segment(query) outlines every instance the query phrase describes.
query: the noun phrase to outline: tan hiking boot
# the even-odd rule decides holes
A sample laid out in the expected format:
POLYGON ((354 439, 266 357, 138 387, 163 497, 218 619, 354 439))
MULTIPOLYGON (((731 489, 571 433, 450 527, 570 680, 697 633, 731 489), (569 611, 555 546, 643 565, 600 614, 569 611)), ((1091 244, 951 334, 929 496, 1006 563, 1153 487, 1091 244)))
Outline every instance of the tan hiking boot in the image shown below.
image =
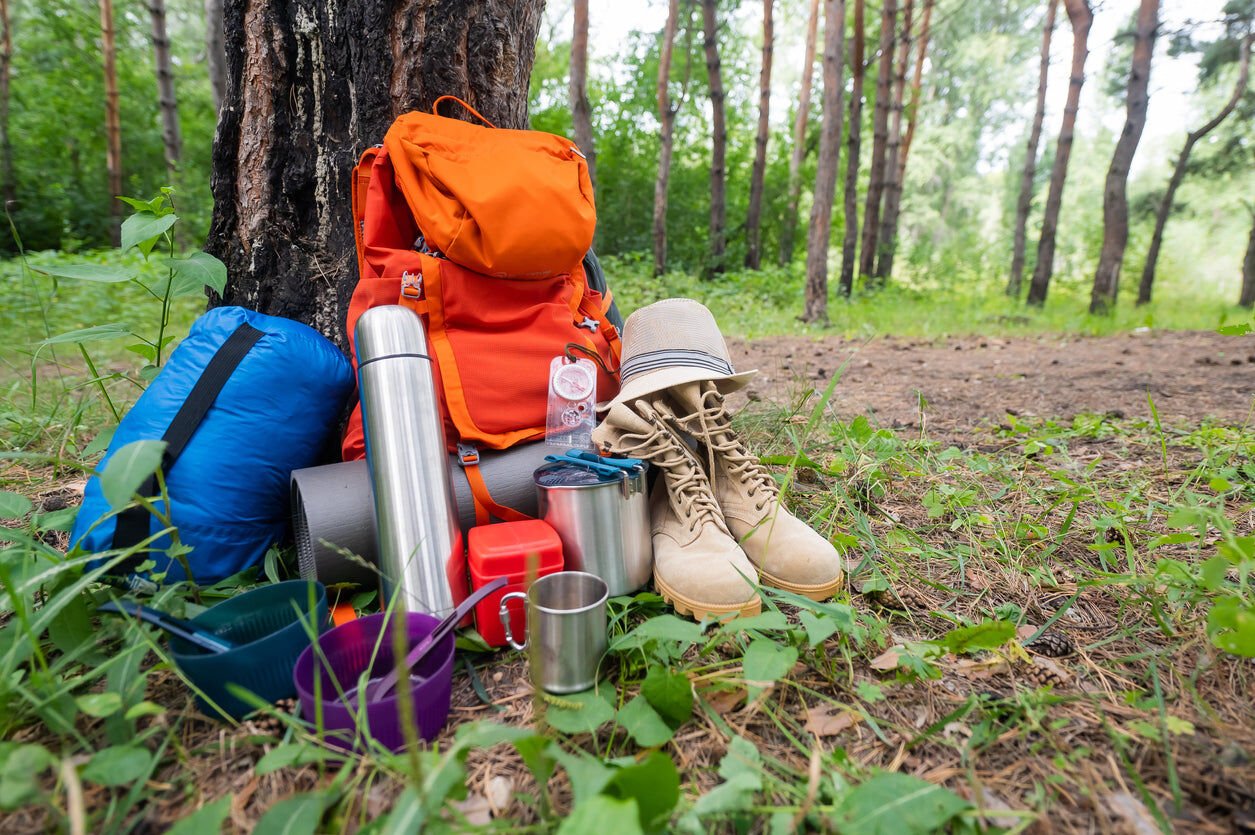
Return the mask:
POLYGON ((710 383, 699 382, 672 387, 665 394, 680 412, 669 416, 664 404, 656 404, 671 424, 693 436, 704 450, 712 486, 727 525, 759 572, 763 583, 818 600, 828 599, 843 583, 842 560, 831 543, 784 508, 779 499, 779 486, 756 456, 750 454, 732 428, 720 392, 710 383))
POLYGON ((692 452, 668 428, 659 415, 645 401, 635 401, 634 410, 625 404, 615 404, 592 435, 596 444, 619 455, 645 459, 661 471, 650 498, 655 588, 678 614, 691 616, 697 620, 756 614, 761 610, 761 601, 754 587, 758 572, 726 527, 706 476, 692 452))

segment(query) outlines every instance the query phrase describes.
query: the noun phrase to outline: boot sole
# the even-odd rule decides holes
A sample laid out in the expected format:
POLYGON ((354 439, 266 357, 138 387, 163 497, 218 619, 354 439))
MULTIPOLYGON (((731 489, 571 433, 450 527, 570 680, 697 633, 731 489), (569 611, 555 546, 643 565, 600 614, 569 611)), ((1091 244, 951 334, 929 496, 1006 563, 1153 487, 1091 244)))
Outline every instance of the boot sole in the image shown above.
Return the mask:
POLYGON ((818 602, 826 600, 837 592, 844 584, 844 573, 840 574, 832 581, 823 584, 807 585, 787 582, 770 574, 759 568, 760 581, 765 585, 782 589, 805 597, 818 602))
POLYGON ((722 621, 737 617, 757 615, 761 612, 762 602, 756 594, 752 599, 739 604, 708 604, 695 601, 674 591, 655 572, 653 578, 656 589, 666 602, 674 608, 677 614, 690 617, 699 621, 709 618, 722 621))

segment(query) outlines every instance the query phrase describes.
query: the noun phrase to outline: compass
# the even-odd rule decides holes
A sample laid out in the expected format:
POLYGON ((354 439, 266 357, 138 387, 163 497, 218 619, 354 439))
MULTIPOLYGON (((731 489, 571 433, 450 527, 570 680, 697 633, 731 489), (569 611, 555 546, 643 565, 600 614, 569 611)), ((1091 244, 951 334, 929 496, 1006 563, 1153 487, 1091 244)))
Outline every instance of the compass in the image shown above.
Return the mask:
POLYGON ((555 393, 564 399, 570 401, 583 401, 590 397, 595 389, 595 378, 593 373, 587 368, 580 364, 573 363, 562 366, 555 371, 552 380, 552 387, 555 393))

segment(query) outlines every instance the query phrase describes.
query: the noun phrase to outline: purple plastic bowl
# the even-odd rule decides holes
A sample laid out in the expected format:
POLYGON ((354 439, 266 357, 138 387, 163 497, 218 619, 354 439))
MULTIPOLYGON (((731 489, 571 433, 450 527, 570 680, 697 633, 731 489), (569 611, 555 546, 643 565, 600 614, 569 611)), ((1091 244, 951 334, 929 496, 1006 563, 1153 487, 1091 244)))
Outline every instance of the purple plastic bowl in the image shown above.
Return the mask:
MULTIPOLYGON (((312 645, 301 654, 292 670, 305 721, 316 724, 320 700, 325 738, 330 743, 346 749, 356 747, 365 749, 368 737, 395 753, 405 747, 397 692, 405 679, 384 699, 367 704, 364 709, 352 698, 349 705, 339 699, 341 692, 348 693, 358 686, 361 674, 369 669, 368 678, 382 677, 394 667, 391 629, 385 629, 388 615, 382 613, 357 619, 336 627, 320 636, 318 642, 325 664, 312 645), (315 697, 316 675, 321 687, 321 700, 315 697), (358 727, 364 712, 365 726, 358 727)), ((438 735, 447 721, 450 705, 455 636, 451 631, 410 673, 422 680, 410 679, 415 723, 422 739, 430 741, 438 735)), ((435 616, 419 613, 406 614, 408 638, 407 652, 433 631, 440 622, 435 616)))

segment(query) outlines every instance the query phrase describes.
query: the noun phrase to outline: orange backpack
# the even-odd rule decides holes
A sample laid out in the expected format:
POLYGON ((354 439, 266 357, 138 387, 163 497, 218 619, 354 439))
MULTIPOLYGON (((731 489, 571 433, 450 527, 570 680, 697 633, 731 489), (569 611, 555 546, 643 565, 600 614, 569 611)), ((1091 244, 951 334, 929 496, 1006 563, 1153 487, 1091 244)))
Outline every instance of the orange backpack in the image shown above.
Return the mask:
MULTIPOLYGON (((591 245, 595 223, 593 193, 584 157, 570 140, 538 131, 496 129, 462 100, 447 95, 433 103, 433 113, 410 112, 396 119, 381 146, 367 150, 353 172, 352 201, 360 278, 346 315, 351 344, 357 319, 370 307, 402 303, 419 313, 425 325, 449 448, 458 453, 475 497, 477 524, 486 523, 490 515, 509 521, 526 517, 493 501, 476 466, 479 449, 501 449, 545 437, 550 363, 555 356, 589 356, 599 365, 597 398, 604 401, 618 392, 619 333, 607 317, 612 297, 589 288, 581 261, 591 245), (436 106, 450 98, 484 121, 487 127, 435 115, 436 106)), ((345 461, 364 457, 360 404, 352 415, 341 446, 345 461)))

